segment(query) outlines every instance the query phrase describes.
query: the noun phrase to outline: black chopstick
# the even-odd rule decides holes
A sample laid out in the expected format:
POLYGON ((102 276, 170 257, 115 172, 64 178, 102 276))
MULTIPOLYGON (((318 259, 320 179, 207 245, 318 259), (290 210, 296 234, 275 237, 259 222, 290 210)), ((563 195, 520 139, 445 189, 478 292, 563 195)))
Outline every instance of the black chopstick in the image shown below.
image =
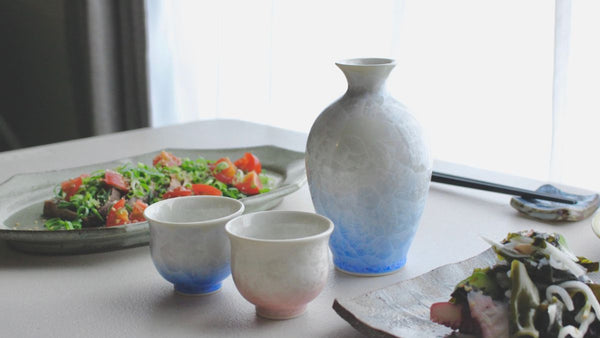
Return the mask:
POLYGON ((431 181, 434 182, 448 184, 470 188, 512 195, 520 196, 524 198, 545 200, 570 204, 576 204, 578 201, 550 194, 527 190, 489 182, 462 177, 433 171, 431 181))

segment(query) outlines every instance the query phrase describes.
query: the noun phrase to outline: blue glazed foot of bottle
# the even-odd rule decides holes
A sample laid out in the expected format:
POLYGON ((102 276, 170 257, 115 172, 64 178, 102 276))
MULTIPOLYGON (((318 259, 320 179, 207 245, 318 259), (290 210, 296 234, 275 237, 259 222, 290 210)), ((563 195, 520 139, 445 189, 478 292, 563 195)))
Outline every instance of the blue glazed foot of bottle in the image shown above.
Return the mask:
POLYGON ((197 296, 208 295, 215 293, 221 290, 222 286, 222 282, 210 285, 195 285, 175 284, 174 287, 176 292, 180 294, 187 295, 193 295, 197 296))
POLYGON ((406 258, 403 259, 391 265, 378 267, 373 266, 365 267, 359 267, 353 266, 334 257, 334 265, 336 269, 340 271, 351 275, 358 276, 363 276, 367 277, 374 276, 383 276, 392 274, 398 272, 406 263, 406 258))

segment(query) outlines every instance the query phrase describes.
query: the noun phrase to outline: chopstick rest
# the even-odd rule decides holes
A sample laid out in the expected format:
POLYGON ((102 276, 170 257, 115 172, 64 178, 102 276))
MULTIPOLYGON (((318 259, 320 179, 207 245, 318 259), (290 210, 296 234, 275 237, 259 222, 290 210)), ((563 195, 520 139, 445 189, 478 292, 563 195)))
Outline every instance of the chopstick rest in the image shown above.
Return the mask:
POLYGON ((513 195, 510 203, 512 207, 525 214, 533 218, 548 221, 578 221, 586 218, 592 214, 600 205, 600 198, 599 194, 579 195, 566 193, 555 187, 549 184, 544 185, 534 191, 488 182, 433 171, 432 176, 432 182, 441 183, 482 190, 513 195))
POLYGON ((549 184, 545 184, 535 191, 557 195, 576 200, 576 204, 567 204, 535 199, 528 199, 521 197, 513 197, 510 202, 511 206, 520 212, 537 219, 547 221, 579 221, 591 216, 600 205, 600 196, 597 194, 583 195, 569 194, 549 184))

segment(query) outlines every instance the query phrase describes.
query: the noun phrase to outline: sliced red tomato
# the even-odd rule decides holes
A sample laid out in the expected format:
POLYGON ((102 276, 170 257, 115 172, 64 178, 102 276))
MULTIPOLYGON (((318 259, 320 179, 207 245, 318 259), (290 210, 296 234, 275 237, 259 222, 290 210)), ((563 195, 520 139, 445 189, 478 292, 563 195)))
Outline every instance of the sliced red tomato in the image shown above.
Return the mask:
POLYGON ((146 203, 139 199, 134 203, 132 211, 129 218, 132 222, 141 222, 146 221, 145 217, 144 216, 144 211, 148 206, 146 203))
POLYGON ((164 199, 173 198, 175 197, 188 196, 192 195, 192 190, 189 189, 182 186, 180 186, 175 188, 164 193, 162 197, 164 199))
POLYGON ((129 186, 125 179, 120 173, 107 169, 106 171, 105 169, 105 174, 104 181, 107 185, 112 186, 124 192, 126 192, 129 190, 129 186))
POLYGON ((161 166, 168 167, 177 166, 181 165, 181 159, 174 155, 170 153, 163 150, 153 159, 153 165, 156 166, 161 166))
POLYGON ((262 168, 261 164, 259 160, 256 156, 249 152, 246 152, 243 156, 234 162, 234 163, 237 167, 245 172, 255 171, 258 174, 260 174, 262 168))
POLYGON ((222 182, 227 184, 231 184, 235 176, 237 169, 235 165, 231 161, 228 157, 224 157, 215 162, 211 167, 212 172, 216 179, 222 182))
POLYGON ((222 192, 217 188, 210 185, 202 184, 192 184, 192 190, 194 195, 209 195, 222 196, 222 192))
POLYGON ((259 193, 262 188, 262 184, 259 178, 257 173, 255 171, 251 171, 244 176, 241 182, 238 183, 234 186, 243 193, 247 195, 254 195, 259 193))
POLYGON ((72 196, 77 193, 82 184, 82 179, 83 177, 87 177, 89 175, 82 175, 78 177, 68 180, 61 183, 61 187, 62 191, 66 193, 65 200, 69 201, 71 197, 72 196))
POLYGON ((122 198, 118 201, 111 207, 107 216, 106 223, 106 227, 116 226, 130 223, 128 212, 125 206, 125 199, 122 198))

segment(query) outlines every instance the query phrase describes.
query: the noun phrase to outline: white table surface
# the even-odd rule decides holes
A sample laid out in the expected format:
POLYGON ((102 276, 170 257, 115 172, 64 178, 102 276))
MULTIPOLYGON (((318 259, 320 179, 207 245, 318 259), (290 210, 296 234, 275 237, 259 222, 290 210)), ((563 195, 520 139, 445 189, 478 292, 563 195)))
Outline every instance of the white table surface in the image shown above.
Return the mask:
MULTIPOLYGON (((590 229, 591 218, 575 223, 552 224, 532 220, 522 216, 509 205, 509 196, 433 183, 419 229, 409 252, 407 265, 397 273, 382 277, 351 277, 331 268, 328 283, 324 290, 308 307, 308 312, 298 318, 282 321, 265 320, 256 316, 253 306, 242 298, 230 277, 225 280, 222 292, 202 297, 181 296, 174 293, 171 285, 159 276, 153 265, 147 246, 103 253, 67 256, 43 256, 20 253, 9 248, 6 243, 0 241, 0 337, 186 337, 190 336, 263 337, 357 337, 361 335, 331 309, 336 297, 351 297, 419 275, 441 265, 456 262, 477 254, 487 248, 480 235, 499 240, 508 232, 526 229, 563 232, 576 254, 600 261, 600 241, 590 229)), ((0 183, 15 174, 66 168, 102 162, 170 147, 189 148, 224 148, 270 144, 298 151, 304 151, 307 134, 300 133, 234 120, 209 120, 154 129, 148 128, 0 153, 0 183)), ((435 162, 435 169, 535 190, 541 183, 447 163, 435 162)), ((314 211, 307 185, 287 197, 275 209, 314 211)), ((570 192, 580 193, 581 189, 569 188, 570 192)))

